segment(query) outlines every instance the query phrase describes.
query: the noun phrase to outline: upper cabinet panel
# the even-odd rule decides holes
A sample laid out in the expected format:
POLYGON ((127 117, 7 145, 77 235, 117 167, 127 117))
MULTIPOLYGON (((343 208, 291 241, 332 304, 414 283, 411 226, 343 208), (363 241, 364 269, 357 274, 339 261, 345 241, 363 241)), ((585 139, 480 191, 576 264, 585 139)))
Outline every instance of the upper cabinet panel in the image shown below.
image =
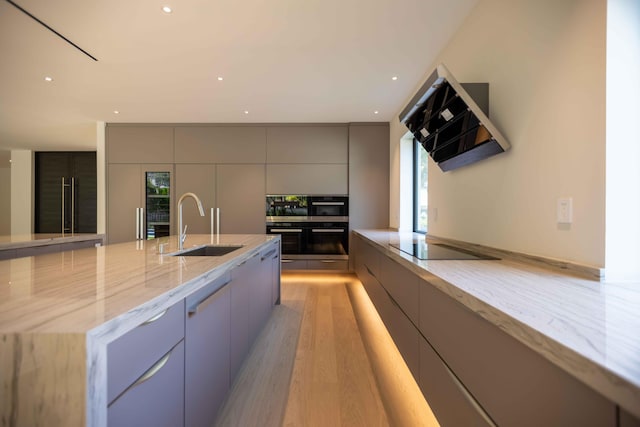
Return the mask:
POLYGON ((153 125, 145 126, 128 126, 108 125, 106 128, 106 147, 108 163, 174 163, 174 158, 173 127, 153 125))
POLYGON ((344 164, 348 163, 348 126, 344 125, 336 126, 304 126, 276 126, 267 128, 267 163, 326 163, 344 164))
POLYGON ((242 163, 246 164, 257 163, 265 164, 266 152, 266 131, 264 127, 256 126, 180 126, 175 128, 175 163, 242 163))

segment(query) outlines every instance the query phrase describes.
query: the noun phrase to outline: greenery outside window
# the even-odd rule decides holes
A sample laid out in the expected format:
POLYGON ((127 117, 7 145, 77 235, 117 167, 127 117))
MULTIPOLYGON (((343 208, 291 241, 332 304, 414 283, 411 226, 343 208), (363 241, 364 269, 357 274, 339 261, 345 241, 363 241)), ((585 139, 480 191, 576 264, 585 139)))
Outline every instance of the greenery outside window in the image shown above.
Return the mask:
POLYGON ((418 141, 414 139, 413 155, 414 173, 414 198, 413 227, 415 232, 427 233, 428 194, 428 189, 427 182, 428 178, 427 167, 429 157, 427 151, 422 147, 418 141))

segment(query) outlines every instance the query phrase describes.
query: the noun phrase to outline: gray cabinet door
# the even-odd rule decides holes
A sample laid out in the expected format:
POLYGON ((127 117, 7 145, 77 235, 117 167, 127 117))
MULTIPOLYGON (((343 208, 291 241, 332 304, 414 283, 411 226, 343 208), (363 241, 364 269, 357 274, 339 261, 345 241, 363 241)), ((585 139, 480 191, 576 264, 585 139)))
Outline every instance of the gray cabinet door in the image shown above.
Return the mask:
POLYGON ((273 126, 267 128, 267 163, 348 163, 348 129, 347 125, 333 126, 312 126, 306 125, 294 126, 273 126))
POLYGON ((272 257, 271 265, 272 273, 271 283, 272 287, 272 303, 275 305, 280 304, 281 300, 281 294, 280 290, 281 282, 281 273, 280 268, 281 266, 280 261, 281 257, 280 252, 280 244, 276 244, 278 245, 273 245, 277 248, 275 253, 272 257))
POLYGON ((266 188, 267 194, 314 194, 323 195, 325 194, 336 195, 348 194, 348 164, 268 164, 266 172, 267 176, 266 188))
POLYGON ((266 252, 264 250, 257 259, 258 263, 257 268, 253 269, 254 276, 252 281, 251 292, 251 297, 249 303, 249 334, 250 342, 253 343, 261 332, 270 315, 272 306, 271 297, 272 287, 270 282, 271 274, 271 253, 267 259, 265 256, 266 252))
POLYGON ((143 184, 140 181, 140 165, 136 164, 108 164, 107 215, 107 241, 110 244, 136 240, 136 208, 142 207, 142 202, 141 189, 143 184))
POLYGON ((112 427, 126 427, 153 426, 178 427, 184 425, 184 341, 180 341, 177 345, 158 361, 141 377, 109 406, 107 412, 107 426, 112 427))
POLYGON ((229 126, 220 125, 216 126, 179 126, 175 128, 175 162, 180 163, 210 163, 214 164, 229 163, 245 163, 264 164, 266 157, 266 128, 261 126, 229 126))
POLYGON ((380 256, 380 281, 383 286, 399 306, 399 307, 414 325, 419 325, 419 287, 421 282, 420 278, 396 262, 385 256, 380 256))
POLYGON ((209 427, 213 424, 218 410, 224 400, 229 389, 230 351, 230 286, 224 286, 219 289, 220 284, 215 281, 201 291, 186 299, 187 313, 185 337, 185 393, 184 397, 185 411, 185 425, 191 427, 205 426, 209 427))
POLYGON ((225 164, 216 166, 216 207, 220 209, 221 233, 244 234, 265 234, 265 178, 264 165, 244 164, 225 164))
POLYGON ((230 350, 230 385, 232 384, 250 348, 249 323, 249 311, 250 299, 253 298, 252 291, 252 282, 257 276, 256 270, 259 265, 258 254, 254 257, 245 261, 232 271, 231 294, 230 350))
POLYGON ((443 426, 488 426, 495 425, 464 387, 438 356, 426 340, 420 340, 420 373, 417 381, 421 390, 438 421, 443 426))
POLYGON ((129 126, 107 125, 106 130, 106 145, 107 163, 174 163, 173 126, 150 125, 146 126, 129 126))
MULTIPOLYGON (((176 164, 174 200, 177 202, 183 193, 193 192, 201 199, 205 213, 204 217, 200 216, 196 206, 193 200, 186 200, 183 205, 183 227, 188 224, 188 234, 206 234, 211 233, 211 209, 216 207, 215 202, 215 170, 216 166, 211 164, 176 164)), ((177 217, 178 213, 176 209, 175 216, 176 227, 172 231, 173 234, 177 234, 177 217)))
POLYGON ((370 125, 349 125, 349 181, 350 225, 352 229, 379 228, 387 228, 389 224, 389 128, 388 124, 374 124, 370 125))

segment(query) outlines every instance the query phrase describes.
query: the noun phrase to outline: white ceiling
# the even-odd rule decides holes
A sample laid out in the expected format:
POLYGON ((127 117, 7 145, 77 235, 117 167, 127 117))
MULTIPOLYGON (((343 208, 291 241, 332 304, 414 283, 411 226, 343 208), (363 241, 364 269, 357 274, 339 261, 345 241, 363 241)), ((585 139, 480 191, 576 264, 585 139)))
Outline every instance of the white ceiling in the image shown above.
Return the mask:
POLYGON ((278 122, 347 122, 390 121, 416 89, 444 45, 478 0, 110 0, 14 0, 18 4, 99 60, 94 61, 7 2, 0 0, 0 149, 30 148, 35 150, 95 148, 95 122, 215 122, 219 123, 278 122), (171 5, 174 13, 166 14, 160 10, 163 5, 171 5), (46 75, 54 78, 50 83, 43 80, 46 75))

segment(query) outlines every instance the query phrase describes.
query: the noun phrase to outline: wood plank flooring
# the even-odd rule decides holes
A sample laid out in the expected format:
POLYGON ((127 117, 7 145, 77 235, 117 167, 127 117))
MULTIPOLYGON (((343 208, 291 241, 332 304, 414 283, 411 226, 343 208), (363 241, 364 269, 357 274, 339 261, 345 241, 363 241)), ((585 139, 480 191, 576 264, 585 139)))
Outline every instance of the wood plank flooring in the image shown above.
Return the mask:
MULTIPOLYGON (((312 274, 284 274, 282 280, 282 304, 275 308, 239 373, 228 398, 219 413, 215 426, 287 426, 354 426, 368 426, 411 425, 438 425, 424 422, 424 411, 410 410, 418 420, 391 420, 387 413, 397 413, 397 407, 389 412, 384 408, 395 401, 386 397, 384 402, 377 384, 381 382, 374 373, 350 299, 359 294, 349 287, 359 287, 363 293, 362 286, 353 275, 312 274)), ((360 305, 356 312, 363 311, 360 305)))

